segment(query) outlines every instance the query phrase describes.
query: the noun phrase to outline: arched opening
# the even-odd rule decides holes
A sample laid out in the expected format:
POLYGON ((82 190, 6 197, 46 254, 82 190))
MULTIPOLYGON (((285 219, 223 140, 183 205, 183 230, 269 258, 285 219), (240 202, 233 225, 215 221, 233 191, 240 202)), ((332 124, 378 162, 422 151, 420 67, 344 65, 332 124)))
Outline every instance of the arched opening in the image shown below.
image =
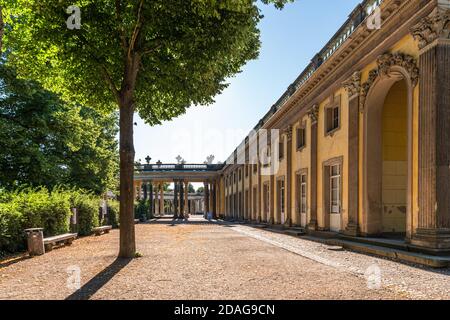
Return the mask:
POLYGON ((393 236, 405 236, 406 230, 407 199, 408 181, 408 123, 407 100, 407 86, 405 81, 402 80, 395 83, 389 91, 385 100, 382 113, 382 151, 381 155, 382 159, 382 234, 393 236))
POLYGON ((411 210, 411 152, 412 136, 411 132, 412 102, 412 92, 410 84, 402 72, 395 71, 387 76, 379 77, 375 82, 366 100, 365 121, 364 191, 364 223, 363 230, 366 235, 392 237, 406 237, 410 236, 411 210))

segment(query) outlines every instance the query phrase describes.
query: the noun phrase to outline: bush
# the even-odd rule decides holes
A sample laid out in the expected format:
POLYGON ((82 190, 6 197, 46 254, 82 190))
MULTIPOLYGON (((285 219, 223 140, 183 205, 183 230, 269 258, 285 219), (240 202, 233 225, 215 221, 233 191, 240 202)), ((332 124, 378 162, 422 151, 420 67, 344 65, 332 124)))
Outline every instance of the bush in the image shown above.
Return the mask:
POLYGON ((142 219, 142 218, 144 215, 146 219, 150 219, 153 218, 152 214, 150 211, 150 202, 148 201, 142 200, 140 201, 135 203, 134 209, 135 215, 135 219, 142 219))
POLYGON ((92 229, 99 226, 99 200, 90 194, 82 192, 77 192, 72 195, 72 206, 77 208, 78 230, 78 235, 82 236, 91 234, 92 229))
POLYGON ((22 215, 22 227, 23 229, 40 227, 44 229, 44 234, 46 237, 66 233, 69 231, 69 220, 71 215, 69 198, 70 198, 68 194, 56 188, 51 194, 46 188, 32 189, 28 188, 14 194, 12 201, 12 203, 22 215))
MULTIPOLYGON (((14 192, 10 192, 0 189, 0 255, 4 252, 13 252, 24 249, 26 244, 24 230, 30 228, 43 228, 45 237, 67 233, 70 229, 71 208, 77 208, 78 230, 79 235, 89 235, 94 227, 99 227, 99 199, 91 194, 78 189, 64 190, 60 188, 56 188, 51 192, 44 188, 33 189, 31 188, 24 188, 14 192)), ((112 221, 113 226, 117 226, 119 214, 118 202, 111 202, 110 205, 115 220, 112 221)))
POLYGON ((120 203, 117 201, 108 201, 108 224, 112 225, 113 228, 118 228, 119 226, 119 221, 120 203))
POLYGON ((23 250, 25 247, 25 234, 23 233, 22 222, 22 216, 15 205, 11 203, 0 203, 0 256, 2 255, 2 251, 15 252, 19 250, 23 250))

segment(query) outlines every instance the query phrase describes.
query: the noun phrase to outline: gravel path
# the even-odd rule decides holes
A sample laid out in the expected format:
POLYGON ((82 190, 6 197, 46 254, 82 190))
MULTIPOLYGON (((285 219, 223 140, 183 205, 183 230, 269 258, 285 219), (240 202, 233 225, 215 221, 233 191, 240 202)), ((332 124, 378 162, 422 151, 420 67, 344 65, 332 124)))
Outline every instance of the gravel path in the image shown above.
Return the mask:
POLYGON ((143 257, 131 260, 116 260, 119 234, 117 230, 100 237, 88 237, 77 240, 72 246, 54 250, 42 256, 23 260, 10 265, 0 262, 0 299, 209 299, 372 299, 449 298, 450 270, 439 270, 423 269, 346 251, 330 251, 324 245, 297 238, 240 225, 194 223, 185 224, 155 223, 136 225, 137 247, 143 257), (381 288, 369 289, 365 272, 367 267, 375 264, 379 266, 383 280, 381 288), (81 270, 81 290, 73 289, 74 279, 70 270, 81 270))

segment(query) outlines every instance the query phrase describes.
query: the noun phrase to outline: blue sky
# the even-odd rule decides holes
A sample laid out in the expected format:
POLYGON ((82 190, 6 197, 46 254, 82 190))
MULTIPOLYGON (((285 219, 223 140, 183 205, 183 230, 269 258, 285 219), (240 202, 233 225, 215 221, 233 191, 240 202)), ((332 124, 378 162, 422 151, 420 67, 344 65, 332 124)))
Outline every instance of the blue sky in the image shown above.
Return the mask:
POLYGON ((290 4, 281 11, 275 9, 271 6, 260 6, 265 17, 260 24, 262 46, 259 58, 250 62, 243 68, 241 73, 228 80, 229 86, 222 94, 216 97, 216 103, 209 106, 191 107, 185 115, 151 128, 136 116, 135 139, 136 161, 150 155, 153 163, 159 160, 165 163, 176 163, 175 157, 179 154, 189 163, 202 163, 210 153, 216 156, 216 161, 224 161, 275 102, 308 64, 312 58, 326 43, 346 20, 348 16, 360 0, 297 0, 294 4, 290 4))

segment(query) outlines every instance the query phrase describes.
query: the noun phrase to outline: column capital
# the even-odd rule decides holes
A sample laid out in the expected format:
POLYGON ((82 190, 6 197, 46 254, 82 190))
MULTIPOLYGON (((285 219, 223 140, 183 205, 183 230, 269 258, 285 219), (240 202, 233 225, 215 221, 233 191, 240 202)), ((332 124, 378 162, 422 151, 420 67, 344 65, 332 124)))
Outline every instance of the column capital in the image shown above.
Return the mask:
POLYGON ((433 43, 437 40, 450 40, 450 5, 442 3, 435 8, 430 15, 424 18, 417 24, 411 28, 411 33, 415 39, 415 40, 419 41, 419 49, 425 49, 429 45, 433 43))
POLYGON ((311 107, 311 108, 308 112, 308 116, 309 116, 313 124, 317 123, 318 122, 319 114, 319 106, 316 104, 311 107))
POLYGON ((342 83, 343 86, 347 91, 349 99, 359 96, 361 89, 361 71, 355 71, 350 78, 342 83))

